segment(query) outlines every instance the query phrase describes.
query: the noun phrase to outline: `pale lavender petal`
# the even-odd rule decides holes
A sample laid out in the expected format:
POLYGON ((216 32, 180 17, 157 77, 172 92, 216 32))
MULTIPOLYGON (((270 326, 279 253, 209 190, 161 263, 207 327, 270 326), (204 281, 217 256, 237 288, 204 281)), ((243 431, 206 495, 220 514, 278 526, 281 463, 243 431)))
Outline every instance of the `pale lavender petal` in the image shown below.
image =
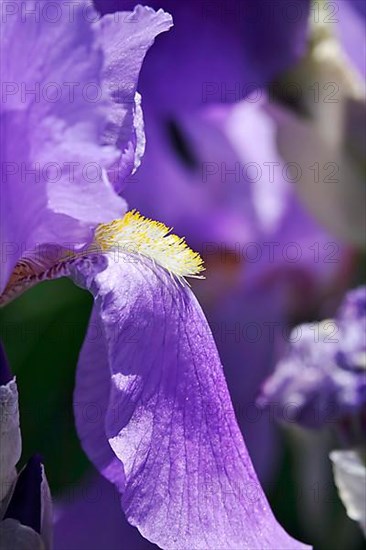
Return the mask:
MULTIPOLYGON (((65 4, 61 4, 56 23, 50 15, 24 16, 24 2, 12 2, 13 14, 2 17, 1 42, 2 79, 8 86, 1 109, 1 126, 3 141, 1 152, 1 202, 2 262, 5 266, 1 281, 2 290, 16 262, 25 250, 34 248, 36 243, 73 243, 80 246, 90 239, 92 229, 97 223, 110 220, 121 215, 125 207, 124 201, 118 197, 106 176, 106 169, 118 158, 118 151, 112 146, 102 145, 101 138, 112 102, 103 90, 103 54, 91 24, 96 15, 90 3, 82 1, 73 4, 73 17, 65 4), (91 88, 103 91, 95 102, 87 99, 91 88)), ((27 10, 45 10, 48 0, 27 2, 27 10)))
POLYGON ((162 10, 156 12, 151 8, 138 5, 133 12, 119 12, 103 16, 96 24, 97 29, 105 57, 105 61, 103 75, 104 83, 111 94, 114 101, 114 108, 109 112, 108 123, 104 137, 107 144, 116 145, 122 153, 118 161, 109 172, 118 190, 123 179, 139 166, 145 146, 142 115, 139 97, 136 93, 139 73, 145 55, 157 35, 168 30, 172 25, 172 17, 162 10))
POLYGON ((274 518, 258 481, 238 428, 215 344, 201 309, 188 287, 173 280, 170 274, 150 261, 129 255, 112 253, 107 256, 108 268, 94 275, 88 263, 85 267, 82 261, 72 268, 74 280, 94 294, 107 346, 111 380, 109 406, 106 419, 106 434, 113 451, 120 460, 125 474, 125 485, 122 495, 122 506, 130 523, 137 526, 143 536, 162 547, 174 549, 193 548, 308 548, 287 535, 274 518))
POLYGON ((346 509, 348 516, 352 519, 359 522, 364 533, 366 536, 366 468, 361 456, 356 450, 335 450, 330 453, 330 458, 333 464, 334 479, 341 499, 346 509))

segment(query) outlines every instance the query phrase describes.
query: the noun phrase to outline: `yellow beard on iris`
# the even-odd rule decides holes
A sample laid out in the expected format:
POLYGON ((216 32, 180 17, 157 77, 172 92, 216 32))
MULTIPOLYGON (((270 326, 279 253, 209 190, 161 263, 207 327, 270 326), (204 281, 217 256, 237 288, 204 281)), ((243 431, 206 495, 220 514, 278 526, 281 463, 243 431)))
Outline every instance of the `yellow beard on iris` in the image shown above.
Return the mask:
POLYGON ((133 210, 126 213, 123 218, 106 224, 100 224, 97 228, 95 234, 95 243, 103 252, 116 248, 126 252, 140 254, 148 258, 165 269, 172 274, 180 278, 190 277, 203 278, 201 274, 204 270, 203 261, 198 253, 191 250, 183 238, 171 233, 172 229, 161 223, 144 217, 137 211, 133 210))
POLYGON ((64 248, 57 259, 51 260, 47 254, 41 254, 37 251, 29 253, 18 262, 0 299, 0 306, 4 305, 18 296, 29 288, 42 281, 56 279, 68 275, 68 267, 80 258, 86 258, 91 255, 116 250, 128 254, 138 254, 151 259, 155 263, 167 270, 170 274, 182 282, 188 277, 203 278, 200 274, 204 270, 203 261, 199 254, 189 248, 184 239, 171 233, 171 229, 164 224, 146 218, 135 211, 130 211, 125 214, 123 218, 115 220, 109 223, 98 225, 95 232, 94 241, 87 249, 77 252, 64 248))

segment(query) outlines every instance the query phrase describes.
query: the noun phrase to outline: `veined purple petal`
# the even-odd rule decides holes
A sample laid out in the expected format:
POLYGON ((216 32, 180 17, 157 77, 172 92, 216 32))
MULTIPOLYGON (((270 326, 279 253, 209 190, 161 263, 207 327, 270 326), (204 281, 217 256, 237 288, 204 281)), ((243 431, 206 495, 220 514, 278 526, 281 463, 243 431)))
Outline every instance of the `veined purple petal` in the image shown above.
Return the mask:
MULTIPOLYGON (((96 311, 102 324, 111 378, 109 403, 105 426, 107 440, 124 469, 125 484, 121 500, 127 519, 138 528, 144 537, 164 548, 178 549, 195 548, 308 548, 287 535, 276 521, 258 481, 237 425, 216 347, 200 306, 187 286, 181 284, 166 271, 146 259, 121 253, 116 256, 111 252, 107 257, 108 266, 94 276, 89 263, 85 268, 82 262, 72 268, 74 281, 92 291, 96 301, 96 311)), ((93 347, 103 346, 103 339, 99 338, 93 347)))
POLYGON ((88 329, 82 349, 79 357, 74 396, 74 410, 76 425, 83 449, 99 471, 122 491, 124 487, 124 473, 123 466, 112 450, 108 442, 105 431, 105 418, 108 408, 111 382, 108 361, 108 352, 104 337, 103 327, 96 309, 94 307, 90 320, 88 329))

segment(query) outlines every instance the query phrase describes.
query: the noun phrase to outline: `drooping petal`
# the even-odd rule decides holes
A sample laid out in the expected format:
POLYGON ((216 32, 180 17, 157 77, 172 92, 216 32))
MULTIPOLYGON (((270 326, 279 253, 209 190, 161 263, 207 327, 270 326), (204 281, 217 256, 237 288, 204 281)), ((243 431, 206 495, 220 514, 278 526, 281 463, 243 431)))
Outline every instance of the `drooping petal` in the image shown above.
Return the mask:
POLYGON ((358 521, 365 535, 366 535, 366 467, 361 457, 356 450, 348 450, 346 451, 332 451, 329 456, 333 463, 333 467, 335 482, 337 486, 340 497, 347 511, 347 515, 353 520, 358 521))
POLYGON ((105 417, 108 409, 110 390, 110 374, 108 360, 108 352, 104 337, 103 328, 96 310, 93 309, 84 343, 79 357, 74 396, 74 410, 76 426, 83 448, 90 459, 101 473, 121 490, 124 486, 124 473, 122 465, 112 450, 108 442, 105 431, 105 417))
MULTIPOLYGON (((187 548, 306 548, 302 544, 289 537, 274 518, 258 481, 238 428, 215 345, 202 311, 190 290, 149 259, 121 252, 115 255, 111 252, 106 255, 107 267, 95 274, 90 263, 78 262, 70 269, 74 280, 91 291, 96 299, 96 311, 102 324, 111 377, 109 404, 105 426, 107 440, 124 469, 125 484, 121 500, 127 519, 138 528, 144 537, 164 548, 180 549, 187 548)), ((100 346, 104 342, 100 338, 94 344, 100 346)))

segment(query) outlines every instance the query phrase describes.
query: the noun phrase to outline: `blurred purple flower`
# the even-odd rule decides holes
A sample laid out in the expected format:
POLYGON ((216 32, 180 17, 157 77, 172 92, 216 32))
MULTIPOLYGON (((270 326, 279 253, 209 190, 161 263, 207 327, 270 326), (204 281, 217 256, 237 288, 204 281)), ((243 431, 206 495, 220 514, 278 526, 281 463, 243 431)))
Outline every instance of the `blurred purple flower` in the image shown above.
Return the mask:
POLYGON ((274 374, 265 382, 259 402, 261 406, 272 407, 280 420, 296 422, 306 427, 319 428, 329 423, 340 422, 345 418, 358 415, 364 410, 366 403, 366 344, 365 340, 366 306, 366 287, 362 287, 348 293, 335 319, 296 327, 291 336, 292 342, 287 355, 279 363, 274 374))
MULTIPOLYGON (((175 0, 150 0, 149 6, 166 9, 172 14, 175 24, 173 30, 163 38, 149 54, 149 61, 141 73, 140 88, 149 92, 144 95, 144 101, 154 107, 155 113, 163 121, 164 117, 175 116, 206 103, 231 102, 239 101, 255 89, 270 83, 273 78, 293 64, 305 51, 310 0, 279 0, 273 3, 265 0, 175 0), (164 74, 159 68, 164 67, 164 74)), ((113 12, 123 7, 135 5, 133 0, 95 0, 96 7, 103 13, 113 12)))
POLYGON ((348 2, 341 0, 337 0, 334 6, 336 14, 332 19, 336 24, 336 31, 342 42, 347 53, 357 69, 365 79, 366 75, 365 57, 366 41, 365 20, 366 22, 366 2, 363 0, 351 0, 348 2))

